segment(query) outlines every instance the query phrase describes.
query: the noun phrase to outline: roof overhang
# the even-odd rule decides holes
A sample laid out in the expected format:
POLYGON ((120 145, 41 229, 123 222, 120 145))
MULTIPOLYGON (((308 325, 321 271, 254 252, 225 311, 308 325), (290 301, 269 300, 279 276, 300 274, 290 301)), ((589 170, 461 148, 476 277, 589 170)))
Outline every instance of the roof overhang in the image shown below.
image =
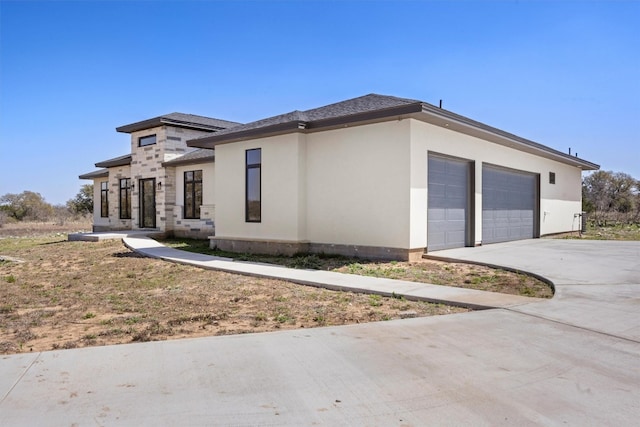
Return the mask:
POLYGON ((596 164, 559 151, 538 143, 481 123, 443 109, 427 104, 423 104, 423 109, 415 118, 422 121, 485 140, 504 146, 574 166, 584 170, 597 170, 601 167, 596 164))
POLYGON ((171 160, 161 163, 162 167, 171 167, 189 165, 200 164, 211 163, 215 161, 215 155, 212 151, 212 154, 196 158, 184 158, 186 159, 179 158, 171 160))
POLYGON ((213 149, 216 145, 297 132, 308 133, 327 130, 350 125, 358 125, 387 120, 391 120, 396 117, 413 113, 420 111, 421 107, 421 103, 414 103, 396 107, 324 119, 307 121, 297 120, 251 129, 242 130, 219 134, 216 134, 186 141, 188 146, 213 149))
POLYGON ((166 125, 169 125, 177 127, 208 131, 214 131, 224 129, 223 127, 201 124, 203 123, 196 123, 163 117, 154 118, 122 126, 116 128, 116 131, 124 133, 132 133, 138 131, 166 125))
POLYGON ((99 162, 94 164, 97 167, 106 168, 122 166, 130 165, 132 160, 132 154, 127 154, 129 155, 125 155, 99 162))
POLYGON ((108 169, 100 169, 102 170, 94 171, 89 173, 83 174, 79 176, 79 179, 84 179, 91 180, 100 178, 104 178, 108 177, 109 173, 108 169))
POLYGON ((214 149, 216 145, 267 137, 291 133, 311 133, 339 128, 407 118, 411 118, 475 137, 508 147, 539 156, 575 166, 583 170, 596 170, 601 167, 594 163, 569 155, 535 142, 484 124, 451 112, 423 102, 417 102, 400 106, 360 113, 324 119, 308 121, 295 120, 268 126, 218 134, 214 134, 196 139, 188 140, 187 145, 191 147, 214 149))

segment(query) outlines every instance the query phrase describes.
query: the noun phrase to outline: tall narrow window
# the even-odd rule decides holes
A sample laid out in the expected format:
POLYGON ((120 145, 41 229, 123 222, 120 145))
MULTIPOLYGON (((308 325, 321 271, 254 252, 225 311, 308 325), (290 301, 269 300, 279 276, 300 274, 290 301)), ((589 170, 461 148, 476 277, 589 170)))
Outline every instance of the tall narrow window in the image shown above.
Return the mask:
POLYGON ((202 170, 197 170, 193 171, 188 171, 184 172, 184 219, 196 219, 200 218, 200 207, 202 204, 202 170))
POLYGON ((101 182, 101 217, 107 217, 109 216, 108 209, 108 183, 106 180, 105 182, 101 182))
POLYGON ((245 218, 246 222, 261 222, 261 149, 252 149, 246 151, 246 195, 245 218))
POLYGON ((131 181, 128 177, 124 179, 120 179, 120 191, 119 195, 120 205, 119 211, 120 215, 120 219, 131 219, 131 181))

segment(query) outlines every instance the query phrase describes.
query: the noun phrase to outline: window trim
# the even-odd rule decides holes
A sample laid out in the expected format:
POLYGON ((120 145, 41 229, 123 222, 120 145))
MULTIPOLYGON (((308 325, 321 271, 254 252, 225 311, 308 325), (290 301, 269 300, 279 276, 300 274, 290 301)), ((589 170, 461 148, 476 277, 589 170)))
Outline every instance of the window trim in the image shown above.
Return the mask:
POLYGON ((252 223, 261 223, 261 190, 262 186, 261 171, 261 148, 256 148, 254 149, 249 149, 245 151, 245 222, 252 223), (250 218, 249 206, 250 202, 249 197, 249 175, 250 171, 256 169, 257 169, 258 173, 258 213, 257 218, 250 218), (249 152, 259 152, 260 156, 259 162, 255 163, 249 163, 249 152))
POLYGON ((108 181, 102 181, 100 185, 100 189, 101 195, 100 199, 101 203, 101 207, 100 212, 101 218, 109 218, 109 209, 108 196, 109 190, 108 185, 108 181))
POLYGON ((183 196, 184 200, 183 209, 183 219, 200 219, 201 217, 200 206, 202 205, 203 189, 203 170, 193 170, 191 171, 184 171, 183 175, 184 179, 183 186, 184 184, 184 192, 183 196), (192 199, 192 203, 190 207, 193 209, 194 216, 188 216, 187 213, 188 209, 187 196, 188 193, 191 193, 192 199), (196 196, 197 192, 196 190, 198 183, 200 187, 200 201, 201 202, 197 203, 196 196), (189 180, 187 178, 187 174, 192 173, 193 179, 189 180), (187 189, 188 184, 192 184, 192 188, 189 192, 187 189), (200 174, 200 178, 196 180, 196 174, 198 171, 200 174))
POLYGON ((151 134, 153 135, 148 135, 139 137, 138 140, 138 147, 143 147, 147 146, 154 145, 157 143, 157 138, 156 134, 151 134), (153 138, 153 142, 147 142, 143 143, 143 140, 147 139, 151 139, 149 138, 153 138))
POLYGON ((549 172, 549 184, 555 185, 556 183, 556 173, 554 172, 549 172))
POLYGON ((131 206, 131 178, 121 178, 119 181, 119 219, 131 219, 131 215, 132 211, 131 206), (125 202, 123 206, 123 191, 124 193, 124 200, 125 202))

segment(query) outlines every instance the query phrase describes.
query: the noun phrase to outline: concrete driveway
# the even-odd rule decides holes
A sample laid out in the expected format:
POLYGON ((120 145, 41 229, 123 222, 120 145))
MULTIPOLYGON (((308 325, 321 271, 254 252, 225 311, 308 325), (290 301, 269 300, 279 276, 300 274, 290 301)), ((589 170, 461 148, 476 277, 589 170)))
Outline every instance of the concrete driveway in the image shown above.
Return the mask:
POLYGON ((330 426, 517 425, 637 425, 640 414, 640 242, 593 242, 550 240, 535 240, 440 252, 435 255, 508 266, 541 274, 555 282, 558 294, 553 300, 505 309, 488 310, 455 315, 328 328, 103 347, 7 356, 0 358, 0 425, 323 425, 330 426))

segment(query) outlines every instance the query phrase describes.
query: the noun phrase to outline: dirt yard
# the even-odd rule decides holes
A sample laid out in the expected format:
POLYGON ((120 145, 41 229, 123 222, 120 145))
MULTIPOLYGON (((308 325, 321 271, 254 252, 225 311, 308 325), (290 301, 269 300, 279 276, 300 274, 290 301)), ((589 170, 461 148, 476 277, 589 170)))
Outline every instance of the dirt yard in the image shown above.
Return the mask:
POLYGON ((274 280, 261 279, 206 270, 140 257, 127 250, 120 241, 93 242, 68 242, 65 235, 47 237, 0 238, 0 255, 6 258, 0 262, 0 354, 203 336, 234 334, 378 321, 408 317, 458 313, 467 310, 448 306, 368 295, 330 291, 274 280))
MULTIPOLYGON (((190 337, 248 333, 357 323, 465 312, 463 308, 377 296, 325 290, 275 280, 263 279, 206 270, 140 257, 125 248, 120 241, 92 242, 68 242, 66 232, 86 230, 89 224, 14 224, 0 228, 0 354, 60 349, 190 337)), ((301 268, 322 268, 350 273, 454 285, 536 296, 551 296, 548 286, 526 276, 475 266, 427 261, 416 263, 374 263, 331 257, 304 256, 291 258, 256 259, 301 268)), ((206 252, 206 243, 195 241, 173 241, 171 246, 206 252)))

